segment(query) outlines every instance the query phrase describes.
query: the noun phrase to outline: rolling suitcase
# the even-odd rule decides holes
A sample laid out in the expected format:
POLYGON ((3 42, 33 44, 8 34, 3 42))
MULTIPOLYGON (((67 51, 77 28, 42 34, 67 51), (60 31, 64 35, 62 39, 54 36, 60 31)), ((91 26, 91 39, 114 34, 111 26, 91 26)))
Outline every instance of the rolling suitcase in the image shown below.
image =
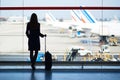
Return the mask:
POLYGON ((51 70, 52 66, 52 56, 50 52, 48 51, 46 51, 46 36, 45 39, 45 70, 47 70, 47 71, 51 70))

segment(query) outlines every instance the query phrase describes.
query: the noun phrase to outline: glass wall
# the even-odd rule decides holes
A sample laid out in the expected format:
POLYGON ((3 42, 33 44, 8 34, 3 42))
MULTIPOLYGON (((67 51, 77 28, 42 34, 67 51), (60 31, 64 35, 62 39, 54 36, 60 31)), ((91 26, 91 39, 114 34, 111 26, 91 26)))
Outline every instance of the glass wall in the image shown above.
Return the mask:
MULTIPOLYGON (((120 10, 0 10, 0 57, 5 57, 3 59, 8 61, 10 60, 6 57, 9 57, 9 55, 14 55, 20 57, 18 56, 23 55, 26 57, 22 60, 25 61, 29 60, 28 41, 28 40, 25 33, 26 29, 27 22, 29 22, 30 17, 32 13, 36 13, 38 17, 38 19, 41 24, 41 33, 46 34, 47 34, 47 44, 46 48, 52 53, 54 59, 58 61, 90 61, 95 59, 99 57, 103 59, 106 61, 114 59, 114 60, 118 61, 120 56, 119 43, 119 38, 120 34, 119 30, 120 22, 120 18, 119 13, 120 15, 120 10), (114 40, 110 41, 112 40, 110 39, 116 39, 114 40), (114 36, 110 35, 115 35, 115 38, 114 36)), ((52 1, 46 0, 11 0, 0 0, 0 7, 40 7, 42 6, 46 7, 50 6, 54 7, 59 6, 73 6, 71 7, 78 6, 90 6, 103 7, 101 6, 119 7, 120 3, 120 1, 108 0, 102 1, 104 0, 94 0, 90 2, 89 0, 75 0, 73 3, 73 0, 66 1, 62 0, 50 0, 52 1)), ((39 53, 40 54, 44 54, 45 50, 45 43, 44 38, 41 38, 41 49, 39 53)), ((15 58, 11 60, 15 61, 15 58)), ((2 58, 0 60, 4 61, 2 59, 2 58)))

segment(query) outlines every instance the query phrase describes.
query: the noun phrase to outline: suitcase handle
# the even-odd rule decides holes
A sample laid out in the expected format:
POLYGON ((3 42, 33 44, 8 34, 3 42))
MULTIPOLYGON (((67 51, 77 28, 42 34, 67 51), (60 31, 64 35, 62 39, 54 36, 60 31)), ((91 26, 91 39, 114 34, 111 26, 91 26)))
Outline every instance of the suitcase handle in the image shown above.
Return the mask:
POLYGON ((46 35, 45 37, 45 53, 46 51, 46 35))

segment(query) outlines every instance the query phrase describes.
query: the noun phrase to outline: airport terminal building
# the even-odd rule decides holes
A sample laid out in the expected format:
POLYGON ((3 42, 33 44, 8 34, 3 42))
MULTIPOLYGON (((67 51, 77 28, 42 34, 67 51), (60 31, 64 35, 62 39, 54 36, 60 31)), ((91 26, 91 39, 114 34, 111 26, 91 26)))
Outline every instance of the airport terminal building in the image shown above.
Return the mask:
POLYGON ((67 1, 61 0, 31 0, 0 0, 0 79, 3 80, 40 80, 38 79, 45 80, 67 80, 65 79, 74 80, 119 80, 120 78, 120 14, 120 9, 119 5, 120 1, 110 0, 94 0, 91 2, 88 0, 75 0, 74 2, 71 0, 67 1), (36 26, 34 18, 33 23, 34 24, 30 24, 32 17, 32 13, 36 14, 36 22, 40 24, 36 26), (30 45, 35 48, 39 46, 41 50, 37 49, 31 49, 30 45), (31 56, 32 52, 35 58, 32 59, 31 56), (37 34, 37 39, 36 37, 37 34))

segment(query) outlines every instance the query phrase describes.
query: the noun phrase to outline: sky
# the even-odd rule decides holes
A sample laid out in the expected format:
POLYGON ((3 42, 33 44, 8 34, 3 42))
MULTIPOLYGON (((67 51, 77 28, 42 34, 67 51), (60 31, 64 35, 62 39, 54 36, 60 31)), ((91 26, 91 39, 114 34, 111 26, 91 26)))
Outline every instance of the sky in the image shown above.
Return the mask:
MULTIPOLYGON (((0 0, 0 6, 4 7, 7 6, 7 7, 10 6, 14 7, 15 5, 15 7, 18 6, 34 6, 32 7, 37 6, 82 6, 80 5, 85 6, 115 6, 120 7, 120 0, 0 0)), ((46 12, 48 12, 48 10, 29 10, 21 11, 23 10, 17 11, 9 10, 11 11, 0 11, 0 16, 24 16, 22 15, 29 17, 34 11, 39 17, 40 18, 44 18, 46 12)), ((114 16, 120 17, 120 10, 109 10, 105 11, 104 9, 104 11, 98 10, 90 10, 90 11, 93 15, 94 16, 97 18, 101 18, 102 17, 106 18, 110 18, 114 16), (103 13, 103 17, 102 15, 101 13, 103 13)), ((69 19, 70 17, 70 10, 51 10, 50 12, 57 18, 62 18, 69 19)))

